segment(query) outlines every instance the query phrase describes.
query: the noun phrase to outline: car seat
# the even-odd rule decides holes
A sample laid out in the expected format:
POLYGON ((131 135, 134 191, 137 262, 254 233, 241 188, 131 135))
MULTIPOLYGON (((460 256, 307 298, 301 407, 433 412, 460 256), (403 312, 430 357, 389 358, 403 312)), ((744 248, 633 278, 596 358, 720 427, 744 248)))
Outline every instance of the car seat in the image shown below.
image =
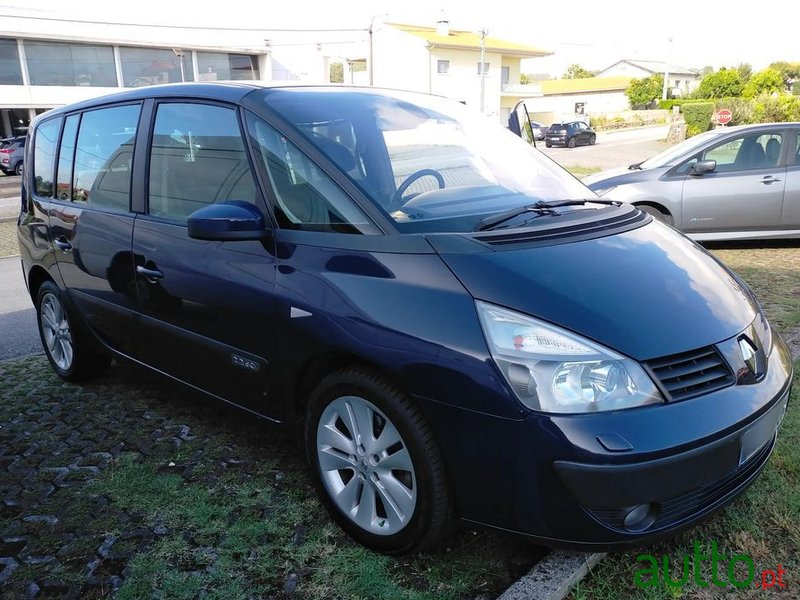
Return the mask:
POLYGON ((775 138, 771 138, 767 141, 765 153, 765 166, 777 166, 780 156, 781 143, 775 138))

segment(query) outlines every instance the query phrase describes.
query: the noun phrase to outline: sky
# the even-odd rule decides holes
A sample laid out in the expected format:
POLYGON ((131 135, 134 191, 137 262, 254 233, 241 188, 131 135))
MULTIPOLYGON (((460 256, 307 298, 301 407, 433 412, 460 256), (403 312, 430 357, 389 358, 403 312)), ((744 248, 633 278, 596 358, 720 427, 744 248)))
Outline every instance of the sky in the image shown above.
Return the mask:
MULTIPOLYGON (((453 29, 479 30, 485 27, 490 35, 552 50, 555 55, 524 62, 523 72, 562 74, 568 65, 577 63, 591 70, 602 69, 623 58, 666 60, 688 68, 731 66, 748 62, 757 70, 776 60, 800 61, 800 44, 793 32, 800 19, 800 3, 790 0, 763 0, 757 3, 674 0, 663 2, 532 0, 526 4, 459 0, 359 0, 336 3, 330 0, 270 1, 239 0, 195 1, 135 0, 75 0, 67 4, 61 0, 0 0, 0 14, 57 14, 79 19, 200 26, 242 27, 272 29, 367 29, 372 21, 379 27, 381 20, 425 25, 445 17, 453 29)), ((346 39, 357 41, 366 39, 366 32, 337 33, 320 31, 310 35, 318 42, 346 39)))

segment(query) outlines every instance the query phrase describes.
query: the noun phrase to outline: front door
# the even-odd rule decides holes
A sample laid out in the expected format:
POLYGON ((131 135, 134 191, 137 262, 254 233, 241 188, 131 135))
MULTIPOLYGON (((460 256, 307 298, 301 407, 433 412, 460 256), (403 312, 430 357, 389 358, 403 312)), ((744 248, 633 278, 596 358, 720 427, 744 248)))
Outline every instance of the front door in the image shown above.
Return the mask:
POLYGON ((211 203, 235 200, 249 202, 264 210, 264 202, 257 188, 246 152, 237 110, 230 106, 184 102, 160 102, 156 107, 150 146, 147 214, 138 216, 133 236, 133 250, 139 303, 142 310, 140 344, 136 352, 136 358, 176 378, 246 408, 278 419, 277 406, 269 398, 276 342, 273 330, 273 294, 275 263, 271 242, 242 241, 212 242, 188 238, 186 222, 192 212, 211 203))
POLYGON ((786 178, 786 167, 782 157, 786 135, 782 130, 737 135, 695 157, 698 160, 716 160, 716 167, 713 172, 696 175, 688 174, 684 182, 682 200, 683 230, 688 233, 723 231, 747 231, 773 229, 780 227, 783 200, 786 178))

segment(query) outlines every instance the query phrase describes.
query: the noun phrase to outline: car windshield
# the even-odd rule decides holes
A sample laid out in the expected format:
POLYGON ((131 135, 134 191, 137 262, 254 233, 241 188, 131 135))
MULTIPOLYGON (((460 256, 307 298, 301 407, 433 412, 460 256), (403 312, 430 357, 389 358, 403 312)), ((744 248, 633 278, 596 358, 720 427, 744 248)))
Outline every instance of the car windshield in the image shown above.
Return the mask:
POLYGON ((671 165, 677 160, 681 158, 685 155, 689 155, 693 151, 719 135, 718 131, 708 131, 693 137, 662 152, 642 162, 638 167, 642 169, 657 168, 671 165))
POLYGON ((469 231, 485 216, 542 201, 594 198, 594 194, 554 162, 491 119, 483 116, 455 101, 421 94, 340 88, 282 88, 262 91, 265 105, 292 124, 351 179, 374 203, 393 219, 401 232, 438 231, 469 231))

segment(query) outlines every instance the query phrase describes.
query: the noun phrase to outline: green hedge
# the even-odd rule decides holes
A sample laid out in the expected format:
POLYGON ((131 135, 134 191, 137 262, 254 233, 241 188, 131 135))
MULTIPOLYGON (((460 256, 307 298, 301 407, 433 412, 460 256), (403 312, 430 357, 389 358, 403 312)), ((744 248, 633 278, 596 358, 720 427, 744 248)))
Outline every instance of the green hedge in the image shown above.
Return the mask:
POLYGON ((715 110, 715 104, 712 102, 700 102, 696 103, 688 103, 681 106, 687 126, 687 138, 709 130, 712 124, 712 120, 715 110))

